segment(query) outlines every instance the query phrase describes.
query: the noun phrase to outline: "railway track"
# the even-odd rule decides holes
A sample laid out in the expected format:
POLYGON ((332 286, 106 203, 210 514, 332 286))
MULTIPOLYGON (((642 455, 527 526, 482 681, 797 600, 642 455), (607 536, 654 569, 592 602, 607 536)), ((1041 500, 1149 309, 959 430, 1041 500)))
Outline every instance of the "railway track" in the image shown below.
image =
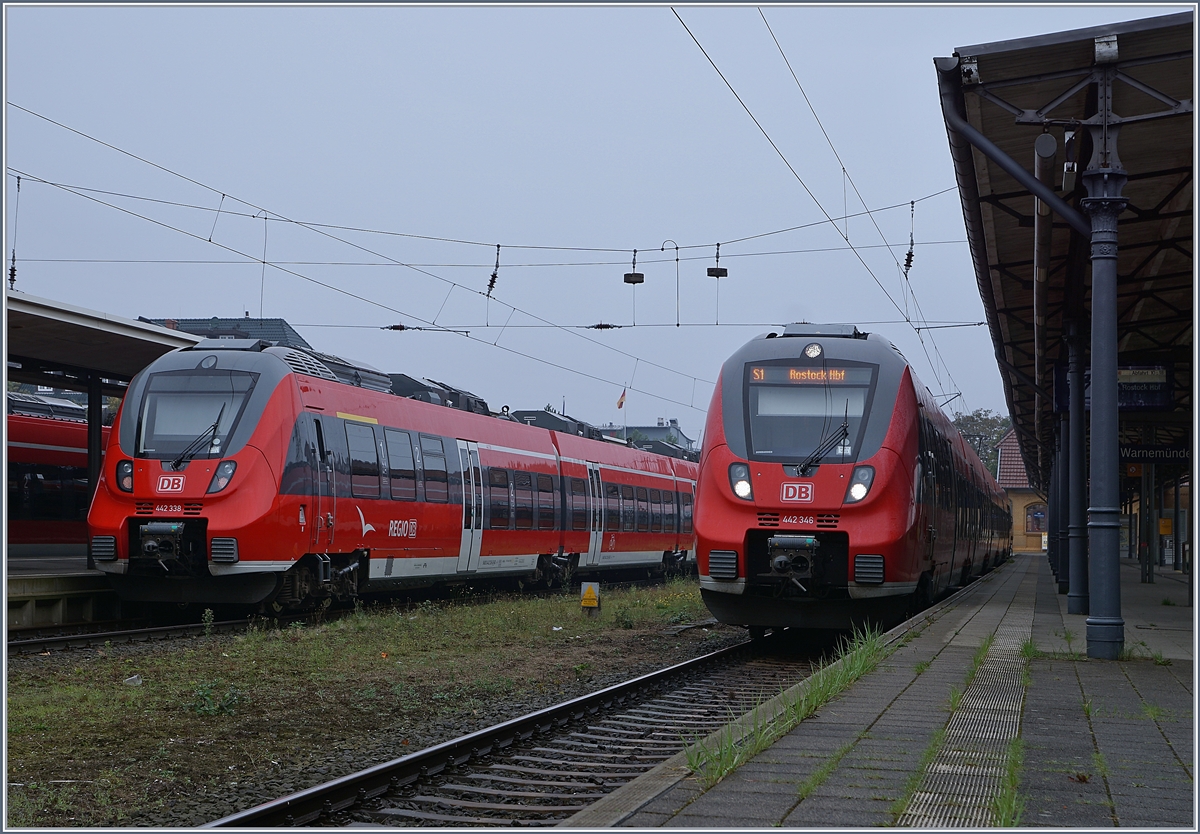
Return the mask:
POLYGON ((558 824, 609 793, 806 677, 817 658, 810 649, 801 656, 777 649, 778 641, 772 639, 739 645, 519 718, 209 823, 210 828, 247 827, 383 825, 403 826, 549 826, 558 824))
POLYGON ((44 633, 26 634, 12 631, 5 647, 10 654, 42 653, 112 644, 150 642, 241 631, 247 629, 247 619, 206 623, 183 624, 167 626, 138 627, 107 631, 63 630, 48 634, 44 633))

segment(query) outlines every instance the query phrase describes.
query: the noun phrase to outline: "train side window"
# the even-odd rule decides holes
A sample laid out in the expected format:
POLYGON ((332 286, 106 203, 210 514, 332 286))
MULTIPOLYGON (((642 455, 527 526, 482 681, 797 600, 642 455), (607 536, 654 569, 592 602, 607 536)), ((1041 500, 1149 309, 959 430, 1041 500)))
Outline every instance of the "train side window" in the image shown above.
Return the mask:
POLYGON ((620 513, 620 493, 618 485, 610 483, 604 484, 606 507, 606 520, 605 529, 609 531, 619 531, 621 518, 620 513))
POLYGON ((587 493, 586 480, 579 478, 570 478, 572 530, 588 530, 588 515, 586 503, 587 493))
POLYGON ((347 421, 345 427, 351 465, 351 493, 354 497, 369 498, 380 498, 379 460, 372 427, 347 421))
POLYGON ((673 534, 677 533, 677 522, 676 501, 677 495, 674 491, 664 490, 662 494, 664 514, 663 519, 663 526, 664 532, 673 534))
POLYGON ((416 500, 416 474, 410 436, 408 432, 385 429, 385 437, 388 456, 391 484, 391 498, 399 500, 416 500))
POLYGON ((680 495, 681 512, 680 516, 681 530, 682 533, 689 534, 693 532, 693 495, 689 492, 682 492, 680 495))
POLYGON ((448 476, 442 438, 429 436, 422 434, 420 438, 423 461, 425 499, 429 502, 447 503, 449 501, 448 476))
POLYGON ((647 489, 643 487, 636 488, 637 526, 637 531, 642 532, 648 532, 650 525, 650 515, 647 489))
POLYGON ((552 476, 540 473, 537 477, 538 522, 536 527, 540 530, 555 530, 555 494, 552 476))
POLYGON ((531 474, 527 472, 515 471, 513 477, 515 505, 515 513, 514 520, 516 529, 533 529, 534 525, 533 488, 533 482, 531 474))
POLYGON ((627 532, 635 530, 635 511, 634 490, 632 486, 626 485, 621 486, 622 510, 621 514, 622 520, 622 531, 627 532))
POLYGON ((661 533, 662 531, 663 512, 662 508, 661 491, 657 489, 649 489, 650 513, 650 532, 661 533))
POLYGON ((488 474, 490 505, 490 529, 508 529, 511 514, 510 510, 509 481, 508 470, 490 467, 488 474))
POLYGON ((9 463, 8 467, 9 519, 55 521, 84 521, 87 515, 89 494, 87 482, 87 470, 80 467, 60 466, 48 464, 17 464, 9 463))

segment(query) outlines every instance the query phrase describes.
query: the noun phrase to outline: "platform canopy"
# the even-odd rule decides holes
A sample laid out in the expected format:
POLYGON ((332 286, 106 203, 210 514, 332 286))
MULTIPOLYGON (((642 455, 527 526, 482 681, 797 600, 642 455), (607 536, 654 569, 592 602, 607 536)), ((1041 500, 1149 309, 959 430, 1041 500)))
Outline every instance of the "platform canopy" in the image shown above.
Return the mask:
POLYGON ((1193 13, 1189 12, 1010 41, 959 47, 951 59, 938 59, 941 92, 972 257, 1009 408, 1033 487, 1047 491, 1053 455, 1055 412, 1066 406, 1067 329, 1073 321, 1086 350, 1091 307, 1090 246, 1082 211, 1074 228, 1062 215, 1044 210, 1043 235, 1036 235, 1038 203, 1030 189, 952 127, 956 114, 1025 170, 1036 177, 1035 155, 1041 152, 1041 180, 1076 211, 1086 194, 1082 175, 1086 167, 1123 168, 1129 176, 1123 192, 1130 202, 1118 221, 1117 351, 1122 380, 1146 379, 1163 403, 1131 409, 1122 389, 1121 444, 1147 442, 1147 425, 1158 444, 1187 444, 1191 420, 1193 359, 1193 13), (1114 134, 1117 158, 1093 159, 1101 75, 1102 67, 1114 67, 1107 130, 1114 134))
POLYGON ((150 362, 168 351, 197 343, 202 337, 184 332, 10 290, 6 295, 6 326, 8 379, 68 389, 84 387, 89 376, 103 379, 106 390, 119 389, 150 362))

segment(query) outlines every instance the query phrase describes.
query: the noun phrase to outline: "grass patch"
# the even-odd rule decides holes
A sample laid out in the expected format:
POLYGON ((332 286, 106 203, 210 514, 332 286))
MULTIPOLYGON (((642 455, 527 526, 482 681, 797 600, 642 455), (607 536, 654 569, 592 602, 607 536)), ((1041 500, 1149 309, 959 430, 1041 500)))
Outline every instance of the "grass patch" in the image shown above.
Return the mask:
POLYGON ((287 777, 299 791, 321 778, 314 768, 329 765, 327 780, 355 769, 347 758, 330 750, 377 751, 388 759, 446 739, 449 727, 492 720, 507 704, 529 704, 527 711, 580 693, 585 680, 628 678, 630 668, 645 670, 694 657, 742 638, 732 629, 693 629, 667 636, 667 625, 708 620, 695 578, 630 590, 606 589, 601 617, 582 617, 577 592, 541 597, 495 594, 489 599, 362 607, 341 619, 292 627, 261 623, 239 635, 217 633, 169 642, 95 647, 47 656, 13 654, 7 658, 6 778, 9 784, 6 827, 145 827, 152 813, 157 826, 194 827, 236 810, 228 784, 287 777), (632 630, 615 621, 618 607, 633 624, 632 630), (137 675, 140 686, 122 683, 137 675))
POLYGON ((998 793, 992 798, 991 807, 996 819, 995 823, 996 827, 1009 828, 1019 826, 1024 803, 1018 792, 1020 771, 1023 765, 1024 744, 1022 739, 1018 737, 1010 740, 1006 753, 1005 767, 998 793))
POLYGON ((819 766, 799 787, 797 793, 798 801, 803 801, 822 784, 837 767, 841 760, 866 734, 865 730, 857 735, 854 739, 841 747, 828 759, 819 766))
POLYGON ((914 771, 910 774, 899 797, 893 803, 890 809, 894 826, 909 805, 926 772, 936 757, 944 741, 947 729, 943 726, 935 731, 922 754, 921 759, 914 771))
POLYGON ((994 641, 994 634, 990 634, 985 640, 983 640, 973 655, 964 684, 964 689, 970 686, 974 679, 980 667, 984 661, 994 641))
POLYGON ((914 666, 914 673, 918 676, 928 669, 930 665, 930 661, 926 660, 918 661, 914 666))
POLYGON ((1169 598, 1164 598, 1161 603, 1161 605, 1166 606, 1176 606, 1175 602, 1169 598))
POLYGON ((1022 644, 1021 651, 1021 655, 1025 660, 1029 660, 1039 656, 1040 653, 1033 639, 1028 637, 1022 644))
POLYGON ((1163 707, 1143 702, 1141 707, 1143 716, 1152 721, 1156 722, 1162 718, 1167 714, 1167 710, 1163 707))
POLYGON ((782 711, 773 719, 763 720, 756 711, 749 733, 743 736, 732 726, 727 727, 710 743, 700 742, 690 745, 685 752, 689 768, 699 776, 702 785, 706 790, 721 781, 725 776, 768 747, 865 674, 871 671, 893 649, 884 644, 881 632, 869 628, 862 631, 856 629, 848 640, 843 640, 836 659, 817 667, 796 696, 783 705, 782 711))

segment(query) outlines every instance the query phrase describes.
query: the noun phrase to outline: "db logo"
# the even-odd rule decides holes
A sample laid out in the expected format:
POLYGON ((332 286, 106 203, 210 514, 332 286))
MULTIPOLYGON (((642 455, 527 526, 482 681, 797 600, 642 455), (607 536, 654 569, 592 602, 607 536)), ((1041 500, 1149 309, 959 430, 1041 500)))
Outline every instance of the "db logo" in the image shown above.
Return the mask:
POLYGON ((185 479, 183 475, 161 475, 158 480, 157 491, 161 493, 178 493, 183 491, 185 479))
POLYGON ((781 501, 786 502, 811 503, 814 501, 814 491, 812 482, 792 483, 785 483, 782 484, 781 493, 781 501))

